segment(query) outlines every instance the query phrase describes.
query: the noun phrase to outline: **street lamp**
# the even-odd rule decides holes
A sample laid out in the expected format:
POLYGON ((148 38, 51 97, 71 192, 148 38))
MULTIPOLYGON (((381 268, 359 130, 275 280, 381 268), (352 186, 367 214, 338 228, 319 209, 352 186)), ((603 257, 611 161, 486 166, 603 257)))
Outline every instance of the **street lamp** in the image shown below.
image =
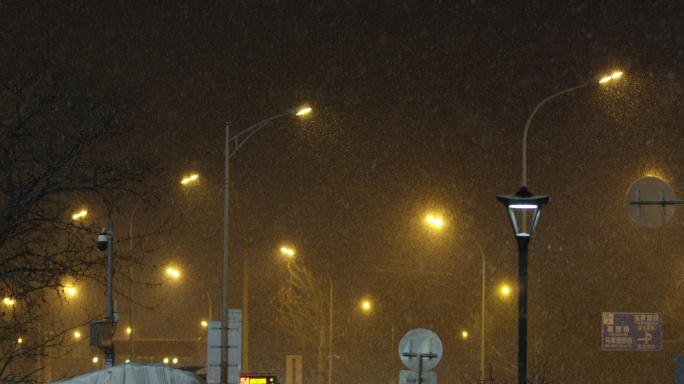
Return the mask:
MULTIPOLYGON (((212 307, 211 297, 208 291, 203 285, 199 285, 199 286, 205 293, 207 297, 208 301, 208 308, 209 310, 208 314, 209 316, 207 321, 211 321, 212 307)), ((180 276, 180 271, 176 269, 170 268, 167 269, 167 274, 168 274, 175 278, 179 278, 180 276)))
POLYGON ((285 116, 302 115, 311 111, 311 108, 304 107, 290 109, 278 115, 273 116, 258 123, 240 132, 232 137, 230 137, 229 125, 227 122, 225 128, 224 190, 224 217, 223 258, 222 287, 221 328, 221 376, 220 381, 225 384, 228 378, 227 365, 228 322, 227 309, 227 286, 228 264, 228 219, 229 197, 229 159, 249 138, 260 130, 271 121, 285 116), (230 141, 235 140, 235 147, 232 154, 230 150, 230 141))
POLYGON ((538 222, 542 208, 549 200, 549 196, 536 196, 527 190, 526 183, 526 141, 531 120, 542 105, 555 97, 593 84, 604 83, 621 76, 623 72, 617 72, 610 76, 595 77, 577 86, 569 88, 551 95, 538 104, 534 109, 528 119, 525 126, 522 143, 522 186, 514 195, 503 195, 497 196, 497 200, 505 206, 517 241, 519 257, 519 282, 518 293, 519 297, 518 330, 518 384, 527 384, 527 253, 530 240, 538 222))
MULTIPOLYGON (((485 290, 486 276, 486 263, 485 254, 479 242, 472 236, 471 237, 472 239, 477 246, 481 254, 482 258, 482 291, 481 298, 482 296, 481 307, 481 354, 480 358, 481 362, 481 378, 484 378, 485 345, 485 302, 486 294, 485 290)), ((444 222, 440 219, 432 216, 428 216, 427 221, 436 227, 441 227, 444 222)))

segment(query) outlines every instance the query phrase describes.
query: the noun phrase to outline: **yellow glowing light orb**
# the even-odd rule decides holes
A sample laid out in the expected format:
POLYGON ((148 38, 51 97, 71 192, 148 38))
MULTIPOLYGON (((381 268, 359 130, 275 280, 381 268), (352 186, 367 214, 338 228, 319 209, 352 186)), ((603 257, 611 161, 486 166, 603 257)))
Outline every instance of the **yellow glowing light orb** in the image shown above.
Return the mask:
POLYGON ((23 339, 21 338, 20 337, 17 341, 19 342, 17 343, 23 343, 23 339))
POLYGON ((88 212, 89 211, 83 210, 82 211, 73 215, 72 218, 75 220, 79 219, 86 216, 88 212))
POLYGON ((502 291, 504 294, 508 294, 510 291, 508 287, 504 287, 503 286, 502 291))
POLYGON ((294 251, 291 249, 287 249, 289 248, 282 247, 281 250, 281 252, 291 255, 294 255, 294 251))
POLYGON ((97 363, 99 361, 98 357, 95 357, 92 359, 93 363, 97 363))
POLYGON ((442 225, 442 220, 431 216, 427 218, 427 221, 433 224, 438 227, 442 225))
POLYGON ((468 334, 466 331, 463 331, 462 333, 462 337, 465 338, 467 338, 468 334))
POLYGON ((166 271, 170 274, 175 277, 179 277, 179 272, 170 268, 166 271))
POLYGON ((71 295, 74 295, 75 294, 75 290, 74 288, 66 287, 65 290, 65 292, 71 295))
POLYGON ((201 324, 203 327, 207 327, 208 325, 209 324, 205 321, 202 321, 201 324))
POLYGON ((126 332, 130 334, 132 331, 133 330, 129 327, 129 329, 128 327, 126 331, 128 331, 126 332))
POLYGON ((173 362, 175 365, 178 361, 178 359, 176 358, 175 359, 174 357, 173 362))
POLYGON ((9 298, 5 297, 7 298, 4 298, 3 302, 8 305, 13 305, 14 303, 14 301, 9 298))
POLYGON ((168 358, 164 358, 163 362, 166 364, 168 364, 169 360, 168 358))
POLYGON ((296 115, 302 115, 310 112, 311 110, 311 108, 306 107, 308 108, 303 108, 296 113, 296 115))
POLYGON ((182 180, 181 183, 184 184, 185 184, 198 178, 198 175, 194 174, 189 177, 182 180))
POLYGON ((74 335, 76 338, 80 338, 80 336, 81 336, 79 332, 75 332, 74 335))

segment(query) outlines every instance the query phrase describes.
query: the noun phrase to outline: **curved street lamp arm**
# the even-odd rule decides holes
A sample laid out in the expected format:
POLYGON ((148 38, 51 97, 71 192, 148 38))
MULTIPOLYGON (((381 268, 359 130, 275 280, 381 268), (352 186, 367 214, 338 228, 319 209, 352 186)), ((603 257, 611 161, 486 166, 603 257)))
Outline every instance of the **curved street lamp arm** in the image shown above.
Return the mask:
POLYGON ((297 110, 293 108, 281 114, 271 117, 256 124, 240 132, 229 139, 228 141, 235 140, 235 149, 230 153, 229 157, 233 155, 248 139, 262 128, 271 121, 281 117, 294 114, 297 110), (241 136, 248 133, 249 134, 240 141, 241 136))
POLYGON ((536 113, 540 108, 544 104, 551 99, 555 97, 575 90, 593 84, 600 82, 598 77, 594 77, 586 82, 574 87, 566 89, 562 91, 556 93, 546 98, 535 107, 528 119, 526 123, 523 136, 522 147, 522 186, 525 187, 526 185, 526 142, 529 128, 531 121, 536 113))

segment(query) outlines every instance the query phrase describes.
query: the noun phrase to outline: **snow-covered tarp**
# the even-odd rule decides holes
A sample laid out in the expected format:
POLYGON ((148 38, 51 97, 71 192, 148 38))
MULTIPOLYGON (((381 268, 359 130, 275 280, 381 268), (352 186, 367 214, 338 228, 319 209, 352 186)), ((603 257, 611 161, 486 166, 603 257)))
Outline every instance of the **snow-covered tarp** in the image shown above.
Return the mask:
POLYGON ((110 368, 95 371, 66 380, 58 381, 53 383, 66 384, 173 384, 205 384, 207 383, 194 373, 174 368, 164 364, 144 364, 133 362, 117 365, 110 368))

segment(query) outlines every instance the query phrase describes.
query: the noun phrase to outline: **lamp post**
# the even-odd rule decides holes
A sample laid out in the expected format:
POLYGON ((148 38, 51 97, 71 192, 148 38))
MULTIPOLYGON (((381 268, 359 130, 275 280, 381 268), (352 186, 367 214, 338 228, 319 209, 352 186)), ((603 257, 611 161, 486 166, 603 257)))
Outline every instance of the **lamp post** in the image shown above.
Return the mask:
MULTIPOLYGON (((481 372, 481 379, 484 379, 484 372, 485 350, 485 301, 486 263, 485 254, 479 242, 473 237, 471 237, 477 246, 481 254, 482 258, 482 291, 481 298, 482 296, 481 307, 482 316, 481 321, 481 354, 480 358, 481 372)), ((436 227, 441 227, 443 223, 441 219, 431 216, 427 217, 427 221, 436 227)))
POLYGON ((255 124, 230 138, 229 129, 229 124, 226 122, 225 132, 224 197, 224 225, 223 248, 222 290, 221 325, 221 382, 225 384, 228 383, 227 360, 228 355, 227 350, 228 337, 227 295, 228 255, 228 218, 229 196, 229 159, 248 139, 271 121, 285 116, 298 115, 302 115, 311 111, 310 108, 301 107, 299 108, 293 108, 255 124), (235 139, 235 147, 232 153, 230 151, 230 142, 235 139))
POLYGON ((328 360, 329 358, 328 384, 332 384, 332 380, 333 348, 333 281, 329 273, 326 271, 330 284, 330 292, 329 315, 329 353, 328 360))
POLYGON ((497 200, 505 206, 517 241, 519 257, 519 285, 518 292, 519 296, 518 325, 518 384, 527 384, 527 276, 528 270, 527 257, 529 242, 538 222, 542 208, 549 200, 549 196, 536 196, 527 190, 526 183, 526 141, 531 120, 542 105, 555 97, 593 84, 602 83, 615 79, 622 75, 622 72, 617 72, 610 76, 593 78, 579 85, 556 93, 546 98, 536 106, 527 120, 524 131, 522 145, 522 186, 514 195, 503 195, 497 196, 497 200), (529 220, 529 231, 527 224, 529 220))

